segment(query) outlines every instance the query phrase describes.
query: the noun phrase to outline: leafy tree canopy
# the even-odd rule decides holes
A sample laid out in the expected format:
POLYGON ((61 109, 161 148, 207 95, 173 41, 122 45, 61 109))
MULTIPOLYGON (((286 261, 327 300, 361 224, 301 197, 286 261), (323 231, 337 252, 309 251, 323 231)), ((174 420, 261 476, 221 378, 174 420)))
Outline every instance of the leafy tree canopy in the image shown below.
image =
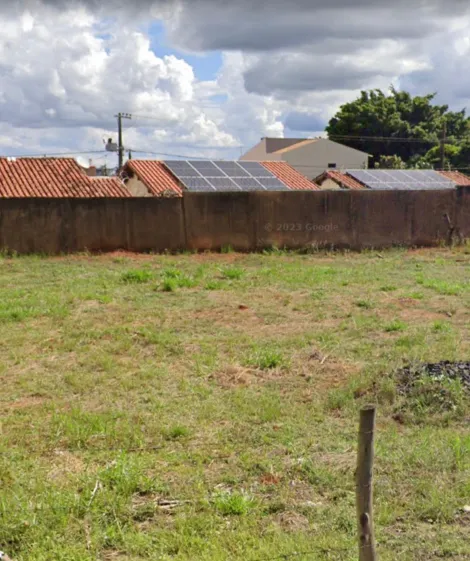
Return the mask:
POLYGON ((404 167, 438 167, 440 162, 439 143, 445 124, 446 130, 446 163, 454 167, 463 167, 470 166, 470 119, 466 116, 465 109, 456 112, 450 111, 447 105, 433 104, 436 94, 412 97, 408 92, 399 91, 391 86, 389 94, 380 90, 362 91, 357 99, 341 106, 326 128, 329 138, 371 154, 370 167, 401 167, 401 161, 404 167), (386 137, 386 141, 377 139, 386 137))

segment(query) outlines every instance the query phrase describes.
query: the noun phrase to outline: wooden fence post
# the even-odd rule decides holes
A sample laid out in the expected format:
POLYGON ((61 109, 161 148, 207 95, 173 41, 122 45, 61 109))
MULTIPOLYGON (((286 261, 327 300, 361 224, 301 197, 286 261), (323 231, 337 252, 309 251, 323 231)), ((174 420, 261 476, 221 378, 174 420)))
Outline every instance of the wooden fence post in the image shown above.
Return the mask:
POLYGON ((374 533, 373 516, 373 501, 372 482, 374 447, 374 434, 376 411, 375 406, 367 406, 360 411, 360 419, 356 479, 356 499, 358 523, 359 545, 359 561, 377 561, 374 533))

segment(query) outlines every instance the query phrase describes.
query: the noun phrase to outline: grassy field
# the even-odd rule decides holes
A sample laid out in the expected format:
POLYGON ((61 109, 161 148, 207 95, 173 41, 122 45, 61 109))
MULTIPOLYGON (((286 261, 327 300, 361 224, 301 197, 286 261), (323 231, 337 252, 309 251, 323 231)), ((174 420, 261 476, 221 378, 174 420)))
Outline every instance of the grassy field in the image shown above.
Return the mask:
POLYGON ((366 402, 378 403, 375 485, 376 530, 380 560, 462 560, 470 558, 470 515, 461 510, 470 503, 470 446, 468 397, 457 383, 437 387, 427 379, 406 398, 398 392, 394 371, 407 361, 469 360, 470 345, 470 252, 469 248, 301 255, 285 253, 158 256, 109 255, 54 258, 0 258, 0 378, 1 382, 0 515, 0 545, 15 561, 157 560, 258 561, 295 553, 302 560, 356 560, 354 475, 358 410, 366 402))

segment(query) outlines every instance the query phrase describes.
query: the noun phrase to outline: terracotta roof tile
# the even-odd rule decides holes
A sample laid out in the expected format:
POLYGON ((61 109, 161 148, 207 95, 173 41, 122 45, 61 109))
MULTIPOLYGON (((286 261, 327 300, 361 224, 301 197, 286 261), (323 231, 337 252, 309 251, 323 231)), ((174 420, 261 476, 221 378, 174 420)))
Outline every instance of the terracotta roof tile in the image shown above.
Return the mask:
POLYGON ((145 185, 153 195, 159 196, 166 192, 171 191, 182 197, 182 189, 180 183, 172 173, 167 168, 162 161, 150 160, 129 160, 124 167, 124 171, 129 170, 137 175, 137 176, 145 185))
POLYGON ((287 163, 285 162, 280 162, 264 161, 260 163, 288 187, 293 190, 320 190, 319 186, 309 180, 303 175, 287 163))
POLYGON ((368 189, 364 185, 345 173, 338 171, 332 170, 328 170, 316 178, 316 182, 321 183, 326 179, 330 179, 336 182, 341 188, 355 190, 359 190, 368 189))
POLYGON ((460 172, 456 171, 439 171, 439 173, 459 186, 470 186, 470 177, 460 172))
POLYGON ((20 158, 16 159, 0 158, 0 198, 34 197, 59 198, 124 197, 130 196, 126 189, 115 181, 105 181, 97 180, 86 175, 75 160, 71 158, 20 158))
POLYGON ((95 189, 98 187, 99 191, 109 193, 105 196, 127 197, 131 197, 132 196, 127 190, 124 184, 118 177, 114 176, 91 176, 90 178, 92 182, 92 188, 95 189))
MULTIPOLYGON (((172 191, 181 196, 184 189, 176 178, 165 165, 163 161, 147 160, 129 160, 124 167, 124 172, 128 170, 136 174, 140 180, 144 183, 151 193, 158 196, 165 192, 172 191)), ((284 162, 259 162, 291 189, 296 190, 318 190, 319 187, 299 173, 288 164, 284 162)))

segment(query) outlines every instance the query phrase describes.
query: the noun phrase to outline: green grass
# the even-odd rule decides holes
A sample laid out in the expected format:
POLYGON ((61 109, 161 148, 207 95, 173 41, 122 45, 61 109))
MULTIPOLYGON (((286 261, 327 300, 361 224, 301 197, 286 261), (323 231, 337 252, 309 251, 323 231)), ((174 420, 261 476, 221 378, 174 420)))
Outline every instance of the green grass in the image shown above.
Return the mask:
POLYGON ((400 320, 393 320, 393 321, 387 324, 384 329, 387 332, 397 332, 406 330, 407 326, 408 325, 404 322, 400 320))
POLYGON ((122 280, 127 283, 143 283, 147 282, 152 279, 152 272, 145 270, 132 270, 126 272, 122 274, 122 280))
POLYGON ((226 268, 222 270, 222 275, 225 279, 234 280, 238 280, 242 278, 244 272, 242 268, 232 266, 230 267, 226 267, 226 268))
POLYGON ((405 396, 398 389, 394 373, 407 361, 469 360, 470 348, 470 254, 467 248, 406 251, 402 249, 364 253, 312 251, 296 253, 274 248, 261 254, 241 255, 226 247, 219 254, 74 256, 57 258, 0 256, 0 376, 1 380, 0 501, 0 547, 16 561, 162 560, 167 561, 257 561, 309 550, 298 559, 350 561, 357 558, 354 487, 358 410, 366 401, 378 404, 375 464, 375 521, 380 560, 464 560, 470 558, 470 528, 462 507, 470 503, 469 405, 466 391, 456 382, 437 383, 425 377, 405 396))

